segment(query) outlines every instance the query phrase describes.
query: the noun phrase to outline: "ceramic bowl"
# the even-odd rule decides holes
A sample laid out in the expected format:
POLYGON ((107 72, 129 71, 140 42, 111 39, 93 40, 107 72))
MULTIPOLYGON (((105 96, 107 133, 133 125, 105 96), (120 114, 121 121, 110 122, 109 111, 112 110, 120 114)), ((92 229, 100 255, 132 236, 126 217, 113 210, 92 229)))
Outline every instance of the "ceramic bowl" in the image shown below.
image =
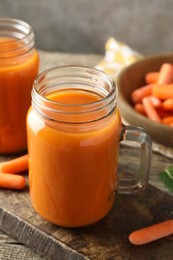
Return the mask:
POLYGON ((163 54, 145 57, 128 66, 124 69, 122 71, 119 75, 117 80, 118 94, 118 104, 122 117, 131 125, 143 127, 155 142, 163 145, 173 147, 173 128, 153 121, 142 115, 134 110, 131 99, 131 94, 133 90, 145 85, 144 79, 147 72, 155 71, 159 71, 162 64, 166 62, 173 64, 173 53, 163 54))

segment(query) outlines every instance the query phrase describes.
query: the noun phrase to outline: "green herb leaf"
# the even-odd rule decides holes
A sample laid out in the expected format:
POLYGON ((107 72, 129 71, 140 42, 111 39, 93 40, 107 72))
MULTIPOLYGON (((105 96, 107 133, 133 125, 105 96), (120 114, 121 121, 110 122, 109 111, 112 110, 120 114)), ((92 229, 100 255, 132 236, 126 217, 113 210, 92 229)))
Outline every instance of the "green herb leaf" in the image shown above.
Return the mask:
POLYGON ((173 192, 173 166, 169 166, 169 167, 160 173, 160 178, 161 180, 169 190, 173 192))

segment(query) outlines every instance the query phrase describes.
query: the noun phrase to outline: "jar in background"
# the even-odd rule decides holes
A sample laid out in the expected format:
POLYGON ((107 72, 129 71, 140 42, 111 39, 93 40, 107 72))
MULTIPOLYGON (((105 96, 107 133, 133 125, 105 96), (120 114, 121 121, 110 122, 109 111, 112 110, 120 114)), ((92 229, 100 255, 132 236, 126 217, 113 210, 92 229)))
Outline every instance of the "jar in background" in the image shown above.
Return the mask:
POLYGON ((117 105, 117 89, 112 79, 104 73, 98 70, 91 68, 72 66, 66 66, 50 69, 40 74, 34 82, 32 93, 32 105, 28 112, 27 121, 28 150, 29 156, 29 178, 31 202, 36 211, 43 217, 52 223, 68 227, 78 227, 91 224, 103 218, 111 209, 116 198, 117 191, 129 193, 139 190, 145 187, 148 177, 150 162, 151 143, 149 137, 143 129, 130 126, 124 126, 121 121, 121 117, 117 105), (129 140, 141 144, 141 161, 139 173, 134 177, 133 181, 118 178, 117 169, 118 163, 119 143, 123 140, 129 140))
POLYGON ((8 154, 21 152, 27 149, 26 128, 26 115, 31 102, 31 92, 33 81, 38 73, 39 63, 39 57, 35 47, 34 33, 30 25, 23 21, 9 18, 0 18, 0 154, 8 154))

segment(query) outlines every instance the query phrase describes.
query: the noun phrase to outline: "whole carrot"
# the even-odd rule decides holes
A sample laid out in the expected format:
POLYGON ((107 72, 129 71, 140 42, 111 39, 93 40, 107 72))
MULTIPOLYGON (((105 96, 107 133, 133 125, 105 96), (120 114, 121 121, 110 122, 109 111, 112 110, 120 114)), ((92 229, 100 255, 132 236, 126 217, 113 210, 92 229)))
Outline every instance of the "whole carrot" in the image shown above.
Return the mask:
POLYGON ((28 154, 24 155, 14 159, 0 163, 0 172, 7 173, 17 173, 25 171, 28 169, 28 154))
POLYGON ((157 83, 160 84, 168 84, 173 83, 173 68, 172 64, 166 63, 162 64, 162 65, 160 69, 157 83))
POLYGON ((19 190, 23 189, 25 187, 26 183, 26 181, 24 177, 20 175, 12 174, 0 173, 0 188, 12 189, 19 190))
POLYGON ((132 232, 129 236, 129 239, 132 244, 137 245, 142 245, 156 240, 170 235, 173 234, 173 220, 168 220, 151 226, 149 227, 144 228, 137 231, 132 232))

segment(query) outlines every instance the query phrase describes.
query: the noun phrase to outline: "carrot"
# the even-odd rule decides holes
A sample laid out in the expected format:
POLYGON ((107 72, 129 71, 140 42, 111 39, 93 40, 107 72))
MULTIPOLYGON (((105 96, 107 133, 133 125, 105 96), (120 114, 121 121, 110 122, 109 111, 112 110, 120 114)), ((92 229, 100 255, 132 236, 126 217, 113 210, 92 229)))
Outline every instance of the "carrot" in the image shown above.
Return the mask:
POLYGON ((164 100, 168 99, 173 98, 173 84, 169 84, 165 85, 154 84, 152 90, 152 95, 153 95, 162 100, 164 100))
POLYGON ((167 117, 172 116, 173 114, 168 111, 166 111, 162 109, 157 109, 157 112, 158 114, 161 119, 167 117))
POLYGON ((17 173, 25 171, 28 169, 28 155, 27 154, 14 159, 0 163, 0 172, 7 173, 17 173))
POLYGON ((137 89, 132 92, 131 97, 133 102, 136 103, 141 102, 143 98, 152 94, 152 83, 151 85, 147 85, 137 89))
POLYGON ((163 123, 169 125, 173 123, 173 116, 169 116, 162 119, 162 121, 163 123))
POLYGON ((154 107, 158 108, 162 107, 162 103, 161 100, 156 97, 151 95, 150 97, 149 95, 149 98, 151 101, 154 107))
POLYGON ((167 111, 173 111, 173 99, 169 99, 165 100, 162 104, 162 108, 167 111))
POLYGON ((137 231, 132 232, 129 236, 129 239, 132 244, 137 245, 142 245, 156 240, 170 235, 173 234, 173 220, 168 220, 151 226, 149 227, 144 228, 137 231))
POLYGON ((157 83, 158 82, 159 72, 148 72, 145 76, 145 82, 148 84, 157 83))
POLYGON ((162 64, 161 69, 160 67, 159 75, 157 83, 160 84, 168 84, 173 83, 173 68, 172 64, 167 63, 163 63, 165 64, 162 64))
POLYGON ((142 103, 136 103, 134 106, 135 110, 140 113, 144 115, 146 115, 145 109, 142 103))
POLYGON ((8 174, 4 173, 0 173, 0 188, 13 189, 19 190, 24 188, 26 184, 25 178, 24 177, 20 175, 8 174))
POLYGON ((169 63, 163 63, 159 71, 152 71, 145 74, 145 81, 146 85, 139 88, 133 91, 131 95, 131 98, 134 105, 134 109, 138 112, 146 116, 150 119, 154 121, 172 126, 173 124, 171 117, 173 116, 173 65, 169 63))
POLYGON ((146 98, 143 98, 142 102, 144 106, 146 113, 149 119, 153 120, 153 121, 161 123, 162 122, 159 116, 159 115, 153 105, 151 101, 148 97, 144 97, 146 98))

